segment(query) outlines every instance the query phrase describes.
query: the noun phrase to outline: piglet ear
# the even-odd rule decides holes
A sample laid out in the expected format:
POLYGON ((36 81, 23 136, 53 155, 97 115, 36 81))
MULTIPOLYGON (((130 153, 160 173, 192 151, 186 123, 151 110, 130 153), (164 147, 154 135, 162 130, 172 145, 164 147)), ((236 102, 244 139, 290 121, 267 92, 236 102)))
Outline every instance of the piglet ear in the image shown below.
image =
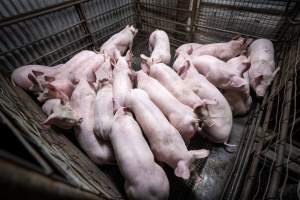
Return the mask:
POLYGON ((137 86, 137 75, 135 71, 133 70, 131 70, 131 73, 130 71, 129 76, 134 88, 137 86))
POLYGON ((186 163, 187 162, 185 162, 181 160, 181 161, 178 162, 176 167, 174 171, 175 175, 178 177, 182 178, 186 180, 189 179, 190 175, 190 171, 186 163))
POLYGON ((231 86, 234 88, 240 88, 246 85, 247 83, 248 82, 244 79, 240 77, 237 76, 232 78, 231 86))
POLYGON ((232 40, 237 40, 241 38, 241 36, 242 35, 238 34, 234 36, 233 35, 232 40))
POLYGON ((258 77, 257 75, 254 79, 255 84, 258 85, 260 84, 263 79, 263 75, 259 75, 258 77))
POLYGON ((142 60, 141 63, 141 67, 143 71, 147 74, 151 73, 150 72, 150 66, 149 59, 151 59, 143 54, 140 55, 140 56, 142 60))
POLYGON ((130 68, 132 64, 132 59, 133 55, 131 50, 129 49, 127 52, 125 57, 127 62, 129 66, 130 68))
POLYGON ((57 115, 54 113, 52 113, 52 114, 48 116, 48 118, 42 123, 45 125, 50 125, 55 124, 55 123, 57 120, 57 115))
POLYGON ((112 98, 113 105, 113 109, 114 113, 117 113, 115 112, 121 108, 121 106, 118 101, 114 98, 112 98))
POLYGON ((116 60, 114 58, 110 58, 110 61, 112 69, 113 70, 116 64, 116 60))
POLYGON ((40 76, 44 74, 45 73, 37 70, 32 70, 32 73, 36 76, 40 76))
POLYGON ((47 86, 48 89, 53 91, 57 91, 57 90, 56 86, 52 85, 54 84, 48 83, 47 86))
POLYGON ((55 77, 51 76, 47 76, 47 75, 43 78, 48 82, 53 82, 55 79, 55 77))
POLYGON ((118 60, 121 56, 121 54, 119 50, 115 49, 113 52, 113 57, 116 62, 118 61, 118 60))
POLYGON ((42 85, 41 84, 37 78, 36 77, 36 76, 31 73, 28 74, 28 78, 33 84, 34 85, 30 88, 28 89, 33 90, 37 90, 42 91, 43 89, 42 85))
POLYGON ((247 38, 244 42, 244 49, 245 49, 255 40, 252 38, 247 38))
POLYGON ((188 49, 186 53, 189 55, 191 55, 193 53, 193 49, 191 45, 189 49, 188 49))
POLYGON ((187 63, 178 70, 178 75, 182 77, 182 78, 186 78, 185 77, 187 74, 188 69, 189 70, 191 66, 191 62, 188 60, 184 61, 187 63))

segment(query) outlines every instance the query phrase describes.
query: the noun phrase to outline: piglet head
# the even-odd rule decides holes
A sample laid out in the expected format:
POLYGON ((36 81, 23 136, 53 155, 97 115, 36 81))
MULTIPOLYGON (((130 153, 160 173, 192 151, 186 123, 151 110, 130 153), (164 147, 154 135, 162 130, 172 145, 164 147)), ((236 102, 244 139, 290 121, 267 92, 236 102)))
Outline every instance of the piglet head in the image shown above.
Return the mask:
POLYGON ((183 160, 179 160, 175 169, 174 172, 176 176, 182 178, 186 180, 190 178, 191 173, 193 173, 196 169, 196 160, 205 158, 209 155, 209 151, 204 149, 200 149, 202 150, 193 150, 189 151, 189 157, 183 160))
POLYGON ((40 93, 37 99, 41 102, 43 102, 49 99, 60 99, 64 101, 68 101, 69 99, 69 98, 64 92, 57 88, 54 84, 50 83, 49 82, 43 92, 40 93))
POLYGON ((62 106, 60 106, 60 110, 49 115, 47 119, 43 122, 43 124, 48 125, 54 125, 60 128, 65 129, 70 129, 75 126, 77 126, 81 123, 82 119, 82 118, 78 117, 80 116, 72 110, 71 106, 66 103, 62 101, 62 106))
POLYGON ((271 75, 259 75, 254 78, 254 84, 256 95, 261 97, 264 96, 268 87, 271 83, 280 69, 281 68, 277 68, 271 75))
POLYGON ((150 72, 150 66, 154 64, 154 60, 152 58, 148 57, 143 54, 140 55, 141 61, 141 69, 147 74, 151 73, 150 72))
POLYGON ((184 70, 184 68, 187 68, 188 67, 190 63, 189 64, 190 59, 189 55, 184 52, 180 52, 182 53, 179 53, 176 59, 173 64, 172 68, 173 68, 180 76, 184 70))
POLYGON ((128 25, 127 24, 126 29, 131 30, 129 31, 133 34, 134 38, 135 36, 138 32, 138 28, 137 30, 133 25, 128 25))

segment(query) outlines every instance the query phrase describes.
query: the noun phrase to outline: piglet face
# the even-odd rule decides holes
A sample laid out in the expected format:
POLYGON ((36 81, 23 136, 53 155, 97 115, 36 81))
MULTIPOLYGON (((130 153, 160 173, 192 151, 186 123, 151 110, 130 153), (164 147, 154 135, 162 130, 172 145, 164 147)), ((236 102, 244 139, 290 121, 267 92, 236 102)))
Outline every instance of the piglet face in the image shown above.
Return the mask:
POLYGON ((185 53, 180 53, 177 58, 173 64, 173 68, 180 76, 181 74, 180 72, 184 71, 182 70, 188 67, 188 63, 187 58, 188 55, 185 55, 185 53))

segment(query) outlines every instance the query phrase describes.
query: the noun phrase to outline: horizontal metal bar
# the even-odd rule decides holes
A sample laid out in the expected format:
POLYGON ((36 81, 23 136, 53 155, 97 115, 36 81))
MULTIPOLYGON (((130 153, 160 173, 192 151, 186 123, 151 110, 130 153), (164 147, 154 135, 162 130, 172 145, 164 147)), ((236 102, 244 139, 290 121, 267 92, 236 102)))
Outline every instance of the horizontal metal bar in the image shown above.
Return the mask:
POLYGON ((81 24, 86 20, 81 20, 79 23, 72 25, 62 30, 51 35, 49 35, 45 37, 39 39, 32 42, 18 47, 13 49, 11 49, 7 51, 0 53, 0 56, 3 56, 4 55, 20 49, 25 48, 40 41, 45 40, 52 37, 57 35, 68 30, 73 28, 77 26, 81 26, 79 25, 81 24))
POLYGON ((156 25, 152 25, 146 21, 144 20, 142 20, 142 24, 146 25, 147 26, 152 26, 150 27, 158 28, 164 30, 168 32, 169 32, 180 34, 185 35, 189 32, 185 32, 179 31, 174 29, 174 30, 167 29, 164 27, 163 27, 156 25))
POLYGON ((89 0, 73 0, 75 1, 67 0, 69 1, 65 1, 62 3, 57 4, 44 8, 21 14, 17 16, 7 17, 9 18, 4 18, 1 20, 0 21, 0 27, 7 26, 11 24, 17 23, 23 21, 36 17, 43 15, 60 10, 88 1, 89 0))
POLYGON ((91 42, 74 51, 59 59, 51 63, 49 66, 51 66, 55 65, 64 59, 74 54, 75 53, 80 51, 84 49, 89 46, 91 46, 94 44, 91 42))
MULTIPOLYGON (((206 26, 195 24, 195 27, 198 28, 203 28, 217 31, 222 32, 238 35, 251 37, 254 38, 263 38, 263 36, 260 36, 249 34, 233 31, 226 30, 218 28, 217 28, 206 26)), ((278 40, 270 38, 268 38, 272 41, 275 42, 278 40)), ((199 32, 198 33, 202 31, 196 29, 195 32, 199 32)))
MULTIPOLYGON (((121 21, 125 21, 127 19, 131 17, 132 17, 136 16, 134 14, 130 15, 121 19, 114 23, 104 26, 100 27, 102 28, 97 29, 93 32, 90 33, 93 35, 101 31, 105 30, 105 29, 114 25, 121 22, 121 21)), ((122 28, 124 28, 123 26, 122 28)))
POLYGON ((132 6, 135 4, 133 3, 128 3, 119 7, 114 8, 110 10, 104 12, 100 14, 95 15, 91 17, 87 18, 87 20, 94 20, 92 19, 97 18, 109 13, 122 9, 126 7, 129 7, 130 5, 132 6))
POLYGON ((265 8, 251 7, 239 5, 234 5, 224 4, 212 2, 201 2, 201 6, 206 6, 218 8, 223 9, 227 9, 239 11, 243 12, 245 11, 257 13, 260 13, 272 15, 282 15, 285 11, 266 9, 265 8))
POLYGON ((151 16, 146 16, 142 14, 141 16, 146 18, 155 19, 156 20, 165 22, 174 24, 179 25, 186 27, 190 27, 191 25, 186 24, 170 20, 160 18, 151 16))
POLYGON ((145 8, 147 5, 159 8, 168 9, 174 11, 174 10, 176 11, 180 11, 185 12, 192 13, 192 11, 188 9, 175 8, 164 6, 153 4, 152 3, 140 2, 142 7, 145 8))
POLYGON ((56 52, 62 49, 75 43, 83 39, 87 38, 90 34, 86 34, 82 36, 81 37, 66 44, 58 48, 43 55, 35 59, 28 63, 28 64, 32 64, 37 61, 56 52))

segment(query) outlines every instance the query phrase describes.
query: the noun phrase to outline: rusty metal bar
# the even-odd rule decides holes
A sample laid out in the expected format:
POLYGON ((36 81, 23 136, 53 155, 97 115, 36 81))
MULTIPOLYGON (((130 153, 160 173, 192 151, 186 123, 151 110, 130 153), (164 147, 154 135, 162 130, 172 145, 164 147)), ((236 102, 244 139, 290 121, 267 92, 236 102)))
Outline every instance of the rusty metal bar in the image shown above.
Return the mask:
MULTIPOLYGON (((291 101, 292 97, 294 82, 294 78, 293 74, 295 69, 293 68, 296 67, 292 64, 290 59, 288 59, 288 70, 286 74, 288 81, 287 79, 287 84, 285 97, 286 97, 285 101, 283 103, 284 107, 283 112, 283 117, 281 121, 278 144, 278 151, 276 155, 275 166, 272 172, 271 180, 270 181, 270 185, 267 197, 270 199, 274 198, 278 196, 277 194, 280 183, 281 178, 281 174, 283 170, 284 157, 285 151, 285 147, 287 140, 288 127, 290 118, 291 101)), ((297 55, 293 55, 291 54, 292 50, 292 47, 289 52, 290 53, 289 58, 294 58, 294 56, 299 56, 297 55)))
POLYGON ((267 9, 256 7, 250 7, 239 5, 235 5, 223 4, 212 2, 203 1, 201 4, 204 6, 212 7, 217 8, 224 9, 228 9, 238 11, 245 11, 249 12, 260 13, 272 15, 279 15, 283 13, 283 12, 279 10, 275 10, 267 9))
POLYGON ((122 9, 126 7, 132 6, 135 4, 131 3, 126 3, 128 4, 125 4, 121 6, 108 10, 100 14, 95 15, 88 18, 85 20, 89 21, 94 19, 105 15, 106 14, 108 14, 118 10, 122 9))
POLYGON ((155 25, 150 24, 148 23, 144 20, 142 20, 142 24, 143 24, 150 27, 162 29, 167 32, 181 34, 181 35, 185 35, 187 33, 185 32, 180 31, 176 30, 173 30, 167 29, 163 27, 155 25))
POLYGON ((192 11, 188 9, 170 8, 172 7, 163 6, 150 3, 141 2, 141 7, 146 8, 145 5, 153 6, 154 7, 166 9, 185 12, 191 13, 192 11))
POLYGON ((4 18, 0 20, 0 27, 8 26, 8 25, 16 23, 30 19, 36 17, 47 14, 53 12, 61 10, 84 2, 86 2, 89 0, 76 0, 72 1, 68 0, 70 1, 65 1, 61 3, 57 4, 44 8, 21 14, 17 16, 13 16, 8 18, 4 18))
POLYGON ((50 66, 57 64, 62 60, 74 54, 75 53, 80 51, 81 50, 85 49, 85 48, 93 45, 93 43, 89 43, 85 45, 78 49, 74 51, 59 59, 51 63, 50 66))
POLYGON ((67 200, 72 199, 79 200, 83 199, 88 200, 101 200, 106 198, 95 195, 95 194, 83 191, 78 188, 72 187, 68 185, 58 181, 52 179, 48 177, 27 169, 25 169, 11 162, 3 160, 0 160, 0 181, 1 191, 0 195, 1 199, 21 199, 23 198, 36 200, 41 199, 50 199, 67 200))
POLYGON ((47 36, 34 41, 31 43, 17 47, 18 48, 11 49, 7 51, 3 52, 0 53, 0 56, 2 56, 9 53, 13 53, 12 52, 20 49, 25 48, 40 41, 45 40, 52 37, 64 32, 75 27, 80 25, 83 21, 84 20, 80 21, 80 22, 70 26, 60 31, 55 33, 56 34, 49 35, 47 36))
POLYGON ((193 0, 192 8, 191 19, 190 30, 189 37, 189 41, 192 42, 194 41, 195 24, 195 20, 197 12, 197 6, 198 0, 193 0))
MULTIPOLYGON (((195 23, 195 27, 198 28, 203 28, 212 30, 222 32, 231 34, 236 35, 238 35, 250 37, 258 39, 260 38, 264 38, 264 37, 260 35, 256 35, 244 33, 237 32, 235 31, 231 31, 223 29, 212 27, 196 24, 195 23)), ((269 38, 271 41, 276 42, 277 40, 270 38, 269 38)), ((201 33, 201 31, 196 29, 195 32, 197 32, 201 33)))
POLYGON ((82 8, 82 5, 81 4, 77 4, 76 3, 75 8, 80 20, 84 22, 80 24, 80 26, 83 32, 84 33, 88 35, 88 41, 93 43, 94 47, 95 46, 95 42, 92 37, 91 32, 86 22, 86 17, 82 8))
POLYGON ((150 16, 140 15, 143 17, 152 19, 161 21, 174 24, 183 26, 187 27, 191 26, 190 25, 178 22, 171 20, 164 19, 156 17, 150 16))
POLYGON ((229 191, 233 189, 229 189, 234 187, 234 180, 238 175, 237 169, 238 171, 239 167, 240 163, 241 165, 240 159, 244 158, 244 152, 246 148, 247 150, 248 143, 256 123, 257 114, 259 110, 259 104, 249 116, 249 118, 248 122, 251 121, 250 127, 248 124, 247 127, 248 128, 244 128, 243 133, 241 140, 234 163, 230 172, 228 176, 229 178, 225 185, 221 197, 220 195, 220 199, 229 199, 228 196, 231 195, 231 191, 229 191))
POLYGON ((66 44, 58 48, 43 55, 37 58, 36 58, 28 63, 29 64, 31 64, 43 58, 56 52, 62 49, 75 43, 78 42, 83 39, 87 38, 90 35, 86 34, 82 36, 81 37, 66 44))
POLYGON ((141 14, 141 4, 140 0, 135 0, 136 13, 137 17, 136 15, 137 23, 137 27, 138 29, 142 29, 142 25, 141 14))

